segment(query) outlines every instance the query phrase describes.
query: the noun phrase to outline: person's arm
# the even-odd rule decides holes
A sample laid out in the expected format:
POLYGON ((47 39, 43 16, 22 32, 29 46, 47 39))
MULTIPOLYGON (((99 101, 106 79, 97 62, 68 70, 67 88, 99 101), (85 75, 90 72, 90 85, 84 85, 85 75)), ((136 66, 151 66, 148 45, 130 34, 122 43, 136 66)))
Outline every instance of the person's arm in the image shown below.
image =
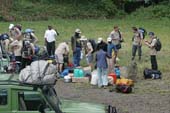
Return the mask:
POLYGON ((34 37, 35 41, 34 39, 34 43, 37 43, 38 41, 38 40, 37 36, 33 33, 31 33, 32 37, 34 37))
POLYGON ((34 46, 31 42, 31 46, 30 44, 32 51, 32 55, 35 55, 35 51, 34 46))
POLYGON ((15 38, 18 40, 20 40, 22 34, 20 30, 19 29, 15 27, 14 29, 17 35, 15 38))

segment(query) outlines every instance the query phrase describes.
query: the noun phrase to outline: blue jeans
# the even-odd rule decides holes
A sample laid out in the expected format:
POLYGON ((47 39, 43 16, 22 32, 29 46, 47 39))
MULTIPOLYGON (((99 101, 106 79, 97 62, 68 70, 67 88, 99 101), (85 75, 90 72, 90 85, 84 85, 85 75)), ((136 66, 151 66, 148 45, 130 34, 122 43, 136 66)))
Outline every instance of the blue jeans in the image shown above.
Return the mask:
POLYGON ((97 68, 98 80, 98 87, 100 87, 104 85, 105 86, 109 85, 108 84, 108 80, 107 73, 108 75, 107 70, 108 69, 101 68, 97 68))
POLYGON ((75 67, 80 66, 80 60, 81 52, 81 48, 80 47, 76 47, 76 49, 73 53, 73 63, 75 67))

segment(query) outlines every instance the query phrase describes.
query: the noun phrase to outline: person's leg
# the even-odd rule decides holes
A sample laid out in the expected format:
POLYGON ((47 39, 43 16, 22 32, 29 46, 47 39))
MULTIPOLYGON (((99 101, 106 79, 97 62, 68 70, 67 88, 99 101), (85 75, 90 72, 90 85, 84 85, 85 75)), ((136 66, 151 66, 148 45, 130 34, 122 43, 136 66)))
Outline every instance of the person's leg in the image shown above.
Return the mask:
POLYGON ((111 57, 111 59, 107 58, 108 69, 108 73, 111 73, 113 70, 113 61, 111 57))
POLYGON ((156 55, 151 55, 151 66, 153 70, 157 70, 158 68, 157 64, 156 55))
POLYGON ((27 62, 26 62, 25 58, 22 58, 21 65, 21 69, 24 69, 26 65, 27 62))
POLYGON ((51 56, 51 50, 50 43, 48 41, 46 46, 47 48, 48 55, 51 56))
POLYGON ((51 43, 51 55, 54 55, 55 53, 55 41, 51 43))
POLYGON ((74 52, 73 55, 73 61, 74 67, 77 67, 77 52, 74 52))
POLYGON ((81 57, 80 59, 81 55, 81 48, 77 47, 79 48, 76 48, 77 56, 76 55, 77 61, 77 66, 80 66, 80 61, 81 57))
POLYGON ((102 87, 102 69, 101 68, 97 68, 98 81, 98 87, 102 87))
POLYGON ((108 77, 107 73, 108 75, 107 69, 102 69, 102 81, 104 86, 108 86, 108 78, 107 75, 108 77))
POLYGON ((139 60, 141 60, 142 52, 142 46, 138 46, 138 52, 139 60))
POLYGON ((136 55, 137 46, 135 45, 133 45, 132 48, 132 60, 134 60, 136 55))

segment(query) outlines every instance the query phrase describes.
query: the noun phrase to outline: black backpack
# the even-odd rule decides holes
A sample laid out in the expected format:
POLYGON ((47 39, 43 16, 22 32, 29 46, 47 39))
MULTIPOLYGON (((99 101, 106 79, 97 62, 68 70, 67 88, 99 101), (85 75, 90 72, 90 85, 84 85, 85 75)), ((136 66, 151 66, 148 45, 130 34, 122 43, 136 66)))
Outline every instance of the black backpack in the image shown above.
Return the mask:
POLYGON ((143 40, 147 34, 147 32, 144 28, 140 27, 139 28, 138 30, 140 30, 138 31, 142 33, 143 37, 143 40))
POLYGON ((30 41, 24 40, 23 42, 22 53, 22 57, 31 57, 32 53, 32 50, 30 41))
POLYGON ((94 53, 96 51, 97 45, 95 41, 96 40, 90 39, 89 40, 90 44, 91 43, 93 49, 92 53, 94 53))
POLYGON ((145 68, 143 72, 145 80, 146 79, 151 79, 149 78, 156 79, 161 79, 161 75, 162 73, 158 70, 153 70, 151 69, 145 68))
POLYGON ((156 41, 155 47, 156 51, 160 51, 162 47, 162 45, 158 37, 157 39, 157 43, 156 41))
POLYGON ((9 35, 6 33, 0 35, 0 40, 4 40, 9 39, 9 35))

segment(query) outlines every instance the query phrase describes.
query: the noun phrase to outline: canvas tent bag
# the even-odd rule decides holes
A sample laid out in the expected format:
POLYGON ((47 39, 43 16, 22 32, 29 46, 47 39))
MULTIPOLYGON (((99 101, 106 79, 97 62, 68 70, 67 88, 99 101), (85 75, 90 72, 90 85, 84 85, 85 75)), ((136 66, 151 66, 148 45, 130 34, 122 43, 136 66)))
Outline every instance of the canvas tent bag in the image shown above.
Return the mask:
POLYGON ((23 83, 34 84, 40 85, 47 84, 55 84, 57 78, 56 77, 56 67, 52 64, 47 63, 49 62, 42 60, 38 60, 40 61, 36 61, 30 64, 32 65, 28 66, 22 70, 21 71, 19 75, 19 81, 23 83))

